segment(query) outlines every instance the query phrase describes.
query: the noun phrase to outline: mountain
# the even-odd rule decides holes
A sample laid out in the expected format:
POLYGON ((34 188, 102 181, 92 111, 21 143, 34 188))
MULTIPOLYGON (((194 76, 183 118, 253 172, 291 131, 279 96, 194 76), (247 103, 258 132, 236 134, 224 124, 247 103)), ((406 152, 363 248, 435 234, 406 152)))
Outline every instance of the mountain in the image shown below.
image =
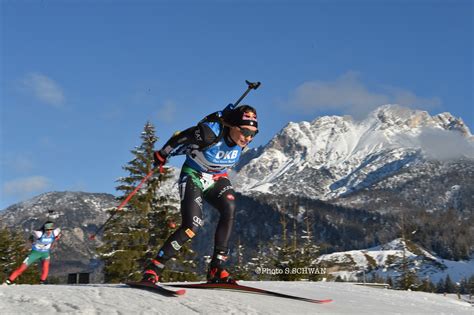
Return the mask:
POLYGON ((52 251, 51 270, 52 276, 63 276, 69 273, 91 271, 97 270, 100 264, 97 260, 95 249, 97 245, 101 244, 100 236, 94 241, 89 240, 88 236, 108 218, 107 210, 118 205, 113 195, 100 193, 70 192, 49 192, 11 206, 0 212, 0 227, 22 229, 28 236, 34 229, 39 229, 46 220, 51 219, 56 225, 62 229, 62 235, 56 249, 52 251))
MULTIPOLYGON (((382 214, 400 232, 396 224, 405 221, 404 228, 419 232, 414 235, 414 241, 443 258, 456 260, 469 258, 474 249, 474 228, 471 223, 474 218, 474 137, 461 119, 445 113, 432 116, 424 111, 410 109, 394 105, 384 105, 371 112, 366 119, 357 122, 348 116, 328 116, 320 117, 311 122, 289 123, 264 146, 248 151, 243 157, 232 176, 233 183, 242 194, 261 200, 280 200, 280 207, 292 196, 321 201, 345 208, 382 214)), ((386 235, 381 235, 377 229, 371 237, 348 243, 360 248, 363 240, 369 243, 389 241, 385 237, 396 236, 395 230, 388 229, 386 235)), ((345 231, 345 224, 358 227, 360 223, 348 218, 332 223, 333 231, 345 231)), ((320 242, 326 242, 333 238, 322 232, 320 242)), ((352 236, 354 241, 359 232, 356 227, 352 236)), ((319 214, 320 208, 316 207, 312 211, 319 214)))
MULTIPOLYGON (((265 251, 265 245, 281 237, 282 231, 281 220, 284 215, 289 223, 295 221, 298 232, 306 228, 303 218, 310 212, 313 219, 312 229, 316 232, 315 238, 319 244, 324 244, 321 257, 316 261, 317 266, 326 266, 330 274, 335 277, 339 276, 348 280, 358 280, 364 272, 368 278, 375 274, 385 278, 389 276, 396 278, 400 273, 403 254, 405 254, 410 263, 411 268, 416 268, 420 277, 429 277, 434 282, 449 274, 453 280, 469 276, 474 268, 474 259, 467 261, 452 261, 443 259, 412 243, 406 244, 398 239, 381 246, 375 246, 368 249, 352 250, 346 249, 363 248, 363 244, 377 244, 397 235, 398 229, 394 227, 394 219, 382 214, 376 214, 361 210, 346 208, 311 199, 294 196, 249 196, 239 195, 234 232, 230 243, 234 244, 232 261, 237 261, 235 244, 240 243, 245 249, 245 257, 250 258, 257 254, 257 247, 263 244, 265 251), (295 204, 297 212, 292 211, 295 204), (281 211, 283 206, 288 211, 281 211)), ((39 228, 47 219, 52 219, 63 231, 63 235, 52 255, 51 276, 64 278, 68 273, 83 272, 92 272, 92 282, 101 281, 100 268, 95 249, 101 243, 99 234, 96 241, 89 241, 88 236, 108 218, 107 210, 118 205, 113 195, 78 192, 52 192, 43 194, 24 202, 9 207, 0 213, 0 221, 2 226, 21 228, 28 234, 33 229, 39 228)), ((201 271, 206 269, 204 256, 211 255, 217 212, 206 206, 204 210, 205 225, 193 242, 193 249, 198 253, 201 271)), ((174 184, 170 181, 170 189, 174 184)))
POLYGON ((396 239, 388 243, 371 248, 360 250, 354 250, 321 255, 314 263, 319 266, 325 266, 333 277, 340 277, 344 280, 349 281, 363 281, 365 276, 367 281, 375 276, 385 279, 390 277, 394 280, 400 277, 403 271, 403 264, 407 261, 407 268, 412 271, 416 272, 419 279, 424 279, 428 278, 435 284, 445 279, 448 274, 452 281, 459 282, 463 279, 467 279, 474 274, 474 256, 471 260, 465 261, 452 261, 439 258, 414 243, 400 239, 396 239))
MULTIPOLYGON (((236 245, 239 241, 245 248, 245 257, 253 257, 259 245, 265 244, 282 235, 281 220, 284 216, 289 223, 296 219, 296 227, 299 231, 304 228, 303 218, 305 211, 311 213, 314 219, 313 230, 317 231, 318 241, 325 244, 325 251, 344 250, 361 247, 367 244, 376 244, 381 240, 388 240, 396 236, 396 231, 390 225, 388 217, 359 210, 337 206, 321 201, 295 196, 248 196, 237 194, 237 209, 234 230, 231 238, 232 254, 236 254, 236 245), (366 233, 366 229, 370 229, 371 233, 366 233), (295 217, 294 210, 298 211, 295 217)), ((51 275, 64 278, 68 273, 83 272, 93 272, 93 281, 100 280, 100 266, 95 249, 102 244, 100 233, 93 242, 88 237, 108 218, 107 210, 116 207, 118 203, 113 195, 78 192, 53 192, 43 194, 26 201, 11 206, 0 212, 0 227, 22 229, 27 237, 33 229, 38 229, 49 218, 62 228, 62 237, 56 249, 52 253, 52 262, 51 275)), ((199 269, 204 273, 207 267, 205 257, 212 254, 215 229, 218 219, 218 212, 205 203, 204 208, 204 226, 193 240, 192 247, 198 254, 199 269)), ((172 195, 178 200, 175 178, 168 181, 159 190, 160 194, 172 195)), ((178 171, 175 169, 170 169, 176 178, 178 171)))
POLYGON ((474 199, 474 160, 463 158, 458 160, 440 161, 420 161, 411 165, 407 165, 387 176, 378 178, 376 182, 369 186, 335 198, 330 201, 336 204, 382 212, 398 212, 403 210, 425 212, 447 211, 454 208, 460 216, 471 217, 474 213, 473 209, 474 199))
MULTIPOLYGON (((400 236, 402 231, 412 233, 412 240, 438 257, 455 260, 468 259, 474 251, 474 208, 474 169, 473 136, 461 120, 447 113, 431 116, 425 112, 388 105, 377 109, 362 121, 355 121, 349 117, 325 116, 310 122, 290 123, 264 146, 248 151, 242 158, 232 175, 232 181, 238 190, 236 219, 231 241, 235 260, 235 244, 241 243, 247 257, 254 257, 259 246, 278 241, 283 233, 282 220, 288 222, 287 235, 300 234, 307 228, 305 218, 311 217, 311 230, 323 254, 368 248, 387 243, 400 236)), ((63 273, 99 269, 94 249, 101 241, 91 242, 86 237, 107 219, 107 210, 117 205, 116 197, 106 194, 93 194, 78 192, 55 192, 42 195, 0 211, 0 226, 21 227, 27 234, 34 228, 39 228, 49 215, 65 232, 52 261, 54 270, 63 273)), ((205 204, 204 211, 204 226, 193 240, 193 248, 199 255, 201 269, 205 268, 203 256, 211 254, 218 213, 205 204)), ((179 170, 171 168, 173 178, 165 183, 159 190, 161 194, 170 195, 179 200, 177 182, 179 170)))
POLYGON ((398 211, 403 208, 438 210, 453 206, 458 207, 460 211, 472 210, 474 184, 472 180, 474 173, 474 138, 462 120, 447 113, 430 116, 426 111, 414 110, 394 105, 386 105, 378 108, 362 121, 355 121, 351 117, 328 116, 320 117, 311 122, 289 123, 264 146, 248 152, 237 167, 233 179, 236 188, 246 194, 291 194, 329 201, 337 204, 380 211, 398 211), (438 197, 416 202, 421 192, 438 197), (432 185, 441 178, 444 182, 440 185, 432 185), (379 197, 370 194, 375 190, 381 193, 379 197))

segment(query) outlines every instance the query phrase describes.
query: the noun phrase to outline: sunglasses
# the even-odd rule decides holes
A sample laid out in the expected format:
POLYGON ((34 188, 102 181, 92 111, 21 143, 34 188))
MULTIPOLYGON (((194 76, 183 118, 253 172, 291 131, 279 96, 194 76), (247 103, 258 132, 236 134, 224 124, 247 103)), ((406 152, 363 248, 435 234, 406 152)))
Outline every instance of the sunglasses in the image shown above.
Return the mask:
POLYGON ((249 137, 249 136, 253 138, 258 132, 258 130, 251 130, 246 128, 238 127, 237 127, 244 137, 249 137))

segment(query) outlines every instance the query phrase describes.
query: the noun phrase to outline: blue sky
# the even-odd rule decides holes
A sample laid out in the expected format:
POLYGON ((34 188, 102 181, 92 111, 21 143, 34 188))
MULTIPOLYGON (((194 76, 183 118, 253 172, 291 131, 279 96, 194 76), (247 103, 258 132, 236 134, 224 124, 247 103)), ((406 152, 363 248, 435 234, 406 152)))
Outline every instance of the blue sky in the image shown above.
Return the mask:
POLYGON ((192 1, 3 1, 1 5, 1 103, 0 209, 43 192, 72 190, 115 193, 116 179, 125 174, 121 167, 132 158, 130 150, 141 142, 139 137, 146 120, 156 125, 160 147, 173 132, 193 125, 204 116, 236 100, 245 89, 244 80, 261 81, 263 85, 247 97, 246 102, 258 108, 261 131, 252 145, 263 145, 289 121, 311 120, 326 114, 350 114, 362 117, 381 103, 398 103, 435 114, 447 111, 463 119, 471 129, 474 123, 473 104, 473 1, 406 0, 396 1, 201 1, 197 4, 192 1))

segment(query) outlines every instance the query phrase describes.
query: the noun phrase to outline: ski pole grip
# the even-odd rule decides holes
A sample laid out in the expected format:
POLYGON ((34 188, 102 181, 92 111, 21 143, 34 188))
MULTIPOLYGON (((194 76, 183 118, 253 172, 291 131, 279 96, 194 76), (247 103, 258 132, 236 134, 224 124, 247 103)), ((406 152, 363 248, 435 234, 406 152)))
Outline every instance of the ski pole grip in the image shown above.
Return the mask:
POLYGON ((261 84, 261 82, 251 82, 247 80, 244 81, 247 83, 247 84, 249 88, 250 89, 254 89, 256 90, 261 84))
POLYGON ((234 106, 237 106, 246 96, 252 89, 256 89, 255 90, 261 85, 261 82, 251 82, 247 80, 245 80, 245 81, 248 86, 247 90, 243 93, 243 94, 234 104, 234 106))

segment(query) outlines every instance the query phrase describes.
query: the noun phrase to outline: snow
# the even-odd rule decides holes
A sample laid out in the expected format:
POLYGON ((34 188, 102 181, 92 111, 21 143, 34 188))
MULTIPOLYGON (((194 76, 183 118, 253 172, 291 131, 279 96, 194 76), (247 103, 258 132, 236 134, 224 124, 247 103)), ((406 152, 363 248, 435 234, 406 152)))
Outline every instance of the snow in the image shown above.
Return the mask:
POLYGON ((400 274, 400 265, 404 256, 417 267, 416 269, 419 279, 424 279, 428 278, 435 284, 439 281, 445 279, 448 274, 453 281, 457 282, 468 278, 474 274, 474 257, 467 261, 453 261, 440 258, 433 255, 419 246, 416 247, 417 253, 410 251, 401 239, 396 239, 386 244, 363 250, 355 250, 321 255, 314 263, 320 265, 336 265, 341 264, 347 266, 341 270, 336 270, 329 273, 335 277, 339 276, 343 279, 353 281, 357 280, 360 275, 364 270, 367 273, 374 272, 383 277, 398 277, 400 274), (346 270, 349 263, 351 270, 346 270))
POLYGON ((473 308, 469 303, 458 300, 453 297, 420 292, 402 291, 365 287, 347 283, 305 282, 242 282, 247 285, 294 295, 299 295, 315 299, 332 298, 334 302, 326 304, 317 304, 261 295, 227 291, 188 289, 184 296, 176 297, 166 297, 147 291, 129 288, 122 284, 60 285, 49 285, 37 286, 30 285, 0 286, 0 314, 7 314, 173 314, 314 314, 318 313, 331 314, 473 314, 473 308))
POLYGON ((453 281, 459 281, 464 278, 468 278, 465 275, 474 274, 474 259, 467 261, 456 261, 446 260, 442 259, 441 262, 447 267, 445 271, 438 275, 438 281, 445 278, 448 274, 453 281))

